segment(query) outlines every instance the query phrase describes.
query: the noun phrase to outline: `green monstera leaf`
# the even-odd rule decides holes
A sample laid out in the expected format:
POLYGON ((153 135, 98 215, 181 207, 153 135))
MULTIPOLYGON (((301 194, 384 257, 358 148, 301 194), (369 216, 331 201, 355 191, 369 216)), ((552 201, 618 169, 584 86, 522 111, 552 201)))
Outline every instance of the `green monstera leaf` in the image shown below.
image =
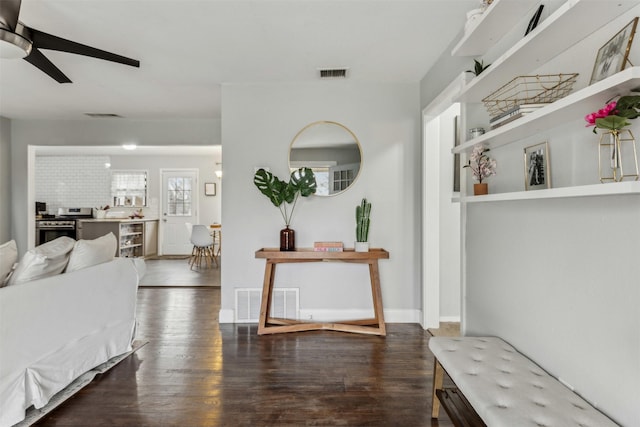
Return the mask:
POLYGON ((301 168, 291 173, 289 182, 282 181, 277 177, 264 169, 259 169, 254 176, 254 183, 261 193, 268 197, 274 206, 278 207, 287 226, 289 227, 298 196, 307 197, 315 193, 317 185, 313 171, 309 168, 301 168), (287 209, 287 205, 291 205, 291 209, 287 209))
POLYGON ((317 189, 317 185, 313 171, 309 168, 301 168, 296 171, 292 172, 290 179, 290 184, 294 189, 294 191, 299 191, 302 197, 307 197, 315 193, 317 189))
POLYGON ((268 197, 275 207, 280 207, 285 200, 285 192, 288 184, 281 180, 274 175, 264 169, 260 168, 254 175, 254 183, 261 193, 268 197))

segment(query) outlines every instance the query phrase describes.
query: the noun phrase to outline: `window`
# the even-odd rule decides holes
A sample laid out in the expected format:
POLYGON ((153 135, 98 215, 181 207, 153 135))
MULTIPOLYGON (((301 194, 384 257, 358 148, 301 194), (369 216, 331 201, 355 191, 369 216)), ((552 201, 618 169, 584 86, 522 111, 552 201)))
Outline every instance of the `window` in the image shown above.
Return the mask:
POLYGON ((120 207, 140 207, 147 206, 147 171, 125 170, 112 170, 111 187, 111 194, 113 202, 113 206, 120 207))

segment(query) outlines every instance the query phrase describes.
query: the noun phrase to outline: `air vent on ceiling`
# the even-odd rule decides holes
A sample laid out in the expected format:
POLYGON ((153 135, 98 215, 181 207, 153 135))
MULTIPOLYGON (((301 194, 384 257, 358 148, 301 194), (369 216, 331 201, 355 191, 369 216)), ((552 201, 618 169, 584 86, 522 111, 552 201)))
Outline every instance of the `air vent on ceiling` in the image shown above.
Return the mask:
POLYGON ((122 116, 112 113, 85 113, 85 115, 86 115, 93 118, 121 118, 122 116))
POLYGON ((346 68, 335 68, 333 69, 321 69, 319 70, 320 76, 321 79, 332 78, 346 78, 348 69, 346 68))

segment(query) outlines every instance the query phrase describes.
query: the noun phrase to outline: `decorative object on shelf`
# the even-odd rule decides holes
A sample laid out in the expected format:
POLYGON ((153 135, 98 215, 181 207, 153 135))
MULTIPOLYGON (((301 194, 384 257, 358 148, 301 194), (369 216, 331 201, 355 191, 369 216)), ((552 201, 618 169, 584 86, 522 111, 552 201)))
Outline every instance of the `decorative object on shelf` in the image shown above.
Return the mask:
POLYGON ((549 162, 549 149, 547 141, 524 148, 524 165, 525 187, 526 190, 534 190, 551 188, 551 182, 549 162))
POLYGON ((366 198, 363 198, 360 205, 356 206, 356 233, 355 252, 369 252, 368 236, 370 220, 371 203, 366 200, 366 198))
POLYGON ((600 137, 598 154, 599 176, 601 182, 611 181, 618 182, 628 178, 639 179, 637 153, 635 139, 631 131, 623 128, 632 124, 629 119, 637 119, 640 115, 640 96, 636 95, 621 96, 617 101, 608 102, 604 108, 585 116, 587 127, 594 126, 593 132, 597 134, 597 129, 604 129, 600 137), (627 166, 631 165, 635 170, 635 174, 624 174, 625 160, 627 166))
POLYGON ((279 208, 285 223, 285 228, 280 231, 280 251, 291 251, 295 250, 295 231, 289 228, 294 210, 299 196, 307 197, 315 193, 317 185, 313 171, 309 168, 299 168, 291 173, 289 182, 283 181, 271 173, 262 168, 254 174, 254 183, 259 190, 271 201, 273 205, 279 208), (290 210, 286 209, 289 204, 291 206, 290 210))
POLYGON ((570 93, 579 73, 572 73, 570 74, 534 75, 524 76, 519 76, 504 85, 482 100, 491 118, 494 118, 524 104, 530 105, 535 104, 542 104, 546 105, 564 97, 570 93))
POLYGON ((628 56, 632 44, 638 21, 638 17, 636 17, 598 50, 590 82, 592 84, 606 78, 623 70, 629 61, 628 56))
POLYGON ((488 194, 488 185, 483 180, 496 174, 496 161, 485 154, 486 152, 490 151, 490 149, 481 144, 476 144, 473 149, 468 162, 469 163, 463 167, 471 169, 474 177, 479 183, 474 184, 474 195, 483 195, 488 194))
POLYGON ((483 63, 483 60, 479 61, 475 59, 474 60, 474 69, 472 70, 466 70, 466 72, 472 73, 476 76, 480 75, 483 71, 487 69, 491 64, 487 64, 486 67, 483 63))
POLYGON ((528 26, 525 33, 525 36, 529 34, 531 31, 537 27, 544 5, 542 4, 541 3, 529 22, 528 26))
POLYGON ((344 252, 344 247, 343 242, 331 241, 319 241, 314 243, 314 251, 319 252, 344 252))
POLYGON ((471 139, 476 138, 484 134, 485 132, 484 128, 480 127, 476 127, 478 128, 473 128, 469 130, 469 132, 471 139))
POLYGON ((106 218, 106 214, 110 207, 109 205, 104 205, 106 206, 101 206, 94 208, 93 217, 97 219, 102 219, 106 218))
POLYGON ((639 175, 637 155, 635 140, 632 132, 628 129, 606 131, 600 136, 598 157, 600 182, 604 183, 608 181, 618 182, 622 181, 626 178, 639 179, 639 175), (624 173, 625 164, 634 168, 635 174, 624 173), (627 152, 626 156, 623 154, 627 152))
POLYGON ((208 196, 215 196, 216 194, 216 183, 205 183, 205 195, 208 196))

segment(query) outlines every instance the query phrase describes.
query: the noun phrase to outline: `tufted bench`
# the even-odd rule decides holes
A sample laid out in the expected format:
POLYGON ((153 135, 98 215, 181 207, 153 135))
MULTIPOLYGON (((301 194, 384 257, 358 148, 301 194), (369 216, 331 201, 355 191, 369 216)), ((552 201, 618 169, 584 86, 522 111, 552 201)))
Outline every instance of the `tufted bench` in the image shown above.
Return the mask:
POLYGON ((456 426, 486 425, 492 427, 540 426, 553 427, 595 427, 618 426, 587 402, 501 339, 494 337, 431 337, 429 347, 435 356, 434 371, 432 419, 438 416, 441 403, 456 426), (443 389, 443 368, 458 388, 443 389))

